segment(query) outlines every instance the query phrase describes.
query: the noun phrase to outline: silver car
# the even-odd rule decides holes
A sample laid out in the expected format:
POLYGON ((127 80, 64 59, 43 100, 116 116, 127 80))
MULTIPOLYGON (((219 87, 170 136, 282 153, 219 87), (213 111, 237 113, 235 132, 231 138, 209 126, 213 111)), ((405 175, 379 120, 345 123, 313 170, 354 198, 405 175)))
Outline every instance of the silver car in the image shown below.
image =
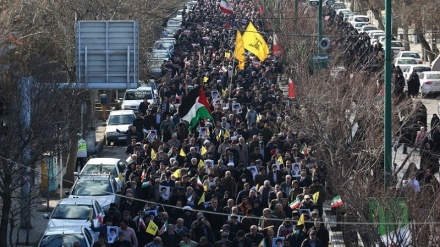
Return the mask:
POLYGON ((90 200, 94 199, 99 202, 104 211, 108 210, 111 203, 115 203, 119 206, 120 198, 121 188, 118 183, 113 176, 109 175, 80 175, 72 187, 70 192, 67 192, 70 198, 82 198, 90 200))
POLYGON ((38 247, 51 247, 58 246, 62 247, 67 246, 73 246, 75 242, 79 242, 81 247, 90 247, 94 244, 94 240, 91 233, 88 229, 84 227, 80 227, 64 226, 65 227, 47 228, 38 245, 38 247))

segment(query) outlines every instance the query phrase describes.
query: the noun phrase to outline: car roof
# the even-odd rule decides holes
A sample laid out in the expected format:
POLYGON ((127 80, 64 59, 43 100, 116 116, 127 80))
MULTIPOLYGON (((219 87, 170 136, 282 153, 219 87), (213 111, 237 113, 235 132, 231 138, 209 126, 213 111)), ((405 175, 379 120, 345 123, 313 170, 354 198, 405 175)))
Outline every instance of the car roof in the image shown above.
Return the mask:
POLYGON ((136 89, 142 91, 147 90, 153 90, 153 88, 148 86, 143 86, 136 89))
POLYGON ((430 74, 440 74, 440 71, 425 71, 421 73, 430 74))
POLYGON ((402 51, 399 53, 418 53, 420 52, 414 51, 402 51))
POLYGON ((113 158, 92 158, 87 161, 86 165, 89 164, 95 165, 106 164, 117 164, 121 161, 122 161, 121 159, 113 158))
POLYGON ((394 59, 398 60, 415 60, 415 58, 409 57, 399 57, 394 59))
POLYGON ((87 174, 81 174, 77 181, 83 180, 87 180, 91 181, 93 180, 97 180, 102 181, 111 179, 108 177, 111 175, 107 174, 99 174, 95 175, 87 174))
POLYGON ((77 204, 88 205, 92 205, 92 200, 87 198, 64 198, 59 201, 59 204, 64 205, 72 205, 77 204))
POLYGON ((82 230, 83 226, 64 226, 60 227, 58 226, 56 227, 47 227, 46 231, 45 231, 44 235, 49 235, 66 234, 82 234, 83 232, 82 230))
POLYGON ((113 110, 115 111, 111 111, 110 114, 111 115, 127 115, 134 114, 133 110, 113 110))

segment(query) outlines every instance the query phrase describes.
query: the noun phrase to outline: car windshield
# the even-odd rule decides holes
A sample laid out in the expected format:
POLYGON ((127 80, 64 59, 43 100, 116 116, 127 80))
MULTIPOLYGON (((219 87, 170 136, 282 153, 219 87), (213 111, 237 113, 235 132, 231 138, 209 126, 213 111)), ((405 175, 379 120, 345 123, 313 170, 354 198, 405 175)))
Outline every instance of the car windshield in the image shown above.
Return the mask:
POLYGON ((111 174, 111 175, 116 177, 118 175, 117 173, 117 169, 115 165, 97 164, 86 164, 81 173, 86 174, 111 174))
POLYGON ((426 79, 440 79, 440 73, 438 74, 426 74, 426 79))
POLYGON ((402 43, 398 42, 393 42, 392 40, 391 45, 393 47, 403 47, 402 43))
POLYGON ((398 64, 417 64, 417 62, 413 59, 399 59, 398 62, 398 64))
POLYGON ((153 99, 153 96, 151 91, 147 90, 141 90, 143 91, 137 90, 139 91, 128 91, 126 92, 124 100, 142 100, 146 97, 148 99, 153 99))
POLYGON ((358 22, 369 22, 369 18, 367 17, 357 17, 353 19, 355 20, 353 21, 358 22))
POLYGON ((376 27, 368 26, 369 27, 364 27, 364 31, 374 30, 378 30, 377 29, 376 27))
POLYGON ((409 57, 416 58, 420 58, 420 55, 417 53, 402 53, 401 57, 409 57))
POLYGON ((416 67, 412 69, 414 70, 414 71, 418 73, 424 72, 427 71, 431 71, 431 68, 429 67, 416 67))
POLYGON ((87 220, 89 217, 90 212, 92 208, 92 206, 91 205, 87 205, 67 204, 58 204, 53 211, 51 218, 54 219, 61 219, 80 220, 82 219, 87 220))
POLYGON ((51 247, 55 246, 60 247, 71 247, 76 241, 80 241, 80 246, 84 247, 88 245, 87 244, 85 238, 82 234, 58 234, 56 235, 47 235, 43 237, 39 246, 40 247, 51 247))
MULTIPOLYGON (((135 119, 135 116, 131 114, 129 115, 111 115, 109 118, 108 125, 123 125, 132 124, 135 119)), ((142 98, 141 98, 139 99, 144 99, 142 98)))
POLYGON ((365 23, 357 23, 356 22, 355 27, 361 27, 368 24, 365 23))
POLYGON ((83 180, 79 179, 75 187, 73 189, 71 194, 73 195, 80 196, 99 196, 110 195, 113 193, 111 185, 109 181, 110 180, 83 180))

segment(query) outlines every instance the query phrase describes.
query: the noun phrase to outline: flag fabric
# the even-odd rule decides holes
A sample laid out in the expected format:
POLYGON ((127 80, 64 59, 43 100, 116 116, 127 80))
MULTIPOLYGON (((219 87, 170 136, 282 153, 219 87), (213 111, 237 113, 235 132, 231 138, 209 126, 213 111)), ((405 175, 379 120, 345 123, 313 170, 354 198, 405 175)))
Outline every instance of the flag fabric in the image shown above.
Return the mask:
POLYGON ((141 176, 141 181, 143 181, 146 177, 147 173, 146 175, 146 169, 143 169, 141 176))
POLYGON ((138 222, 138 228, 142 228, 145 229, 146 227, 145 223, 141 217, 139 217, 138 222))
POLYGON ((177 169, 177 170, 173 172, 172 176, 174 176, 176 178, 180 178, 181 176, 181 169, 177 169))
POLYGON ((284 164, 284 162, 282 156, 279 156, 276 161, 280 164, 284 164))
POLYGON ((262 15, 263 13, 263 6, 260 5, 259 8, 259 15, 262 15))
POLYGON ((312 198, 315 203, 317 203, 317 202, 319 198, 319 191, 315 193, 312 195, 312 198))
POLYGON ((199 176, 197 178, 197 185, 199 186, 203 186, 203 184, 199 176))
POLYGON ((151 185, 150 181, 146 181, 142 183, 141 187, 144 188, 148 188, 150 185, 151 187, 151 185))
POLYGON ((199 200, 198 205, 199 205, 205 202, 205 192, 203 192, 203 193, 199 200))
POLYGON ((186 157, 186 154, 184 150, 183 151, 183 147, 182 149, 181 147, 179 155, 183 157, 186 157))
POLYGON ((122 173, 118 173, 118 179, 121 181, 123 181, 123 177, 122 173))
POLYGON ((267 247, 265 242, 265 238, 264 237, 258 245, 258 247, 267 247))
POLYGON ((262 36, 256 29, 252 23, 253 22, 250 22, 247 27, 243 35, 243 38, 244 48, 250 52, 258 57, 260 61, 264 61, 269 53, 269 49, 266 42, 262 36))
POLYGON ((223 0, 220 3, 220 10, 225 13, 231 15, 233 14, 233 8, 227 1, 223 0))
POLYGON ((204 155, 208 152, 205 146, 202 146, 200 154, 203 155, 204 155))
POLYGON ((155 150, 153 148, 151 151, 151 158, 152 160, 156 160, 157 155, 155 150))
POLYGON ((98 221, 100 225, 100 226, 104 225, 104 223, 103 218, 101 214, 98 214, 97 217, 98 221))
POLYGON ((308 148, 306 143, 305 142, 301 151, 302 154, 306 156, 308 155, 308 148))
POLYGON ((272 54, 277 57, 279 57, 281 54, 281 48, 278 43, 278 39, 276 34, 274 32, 273 37, 273 39, 272 54))
POLYGON ((290 78, 289 77, 288 87, 289 91, 288 89, 288 97, 291 98, 295 98, 296 96, 296 90, 295 85, 292 79, 290 78))
POLYGON ((198 165, 198 167, 204 167, 204 164, 203 160, 200 159, 198 165))
POLYGON ((332 200, 331 205, 332 208, 336 208, 343 205, 343 202, 340 196, 339 195, 335 196, 332 200))
MULTIPOLYGON (((230 58, 231 56, 230 52, 225 52, 224 54, 225 58, 230 58)), ((224 73, 225 72, 227 71, 223 69, 226 67, 224 65, 222 69, 224 73)))
POLYGON ((159 236, 160 235, 166 232, 168 228, 168 222, 167 220, 161 228, 159 232, 159 236))
POLYGON ((203 81, 205 84, 209 79, 209 77, 204 76, 203 81))
POLYGON ((295 209, 299 208, 301 204, 301 202, 299 198, 296 198, 293 202, 289 203, 291 204, 289 205, 292 210, 295 209))
POLYGON ((246 59, 245 54, 244 56, 245 52, 244 46, 243 39, 242 35, 239 30, 237 30, 236 37, 235 47, 234 52, 234 56, 240 63, 245 61, 246 59))
POLYGON ((190 91, 187 96, 183 98, 179 107, 179 114, 182 119, 189 122, 190 124, 189 128, 192 129, 196 126, 199 120, 204 118, 213 120, 212 116, 211 116, 209 104, 206 98, 205 93, 202 86, 199 88, 195 88, 190 91))
POLYGON ((297 223, 297 226, 304 225, 305 219, 304 218, 304 214, 301 214, 301 215, 297 223))
POLYGON ((146 232, 154 236, 155 236, 158 230, 158 226, 151 220, 150 220, 148 225, 146 229, 146 232))

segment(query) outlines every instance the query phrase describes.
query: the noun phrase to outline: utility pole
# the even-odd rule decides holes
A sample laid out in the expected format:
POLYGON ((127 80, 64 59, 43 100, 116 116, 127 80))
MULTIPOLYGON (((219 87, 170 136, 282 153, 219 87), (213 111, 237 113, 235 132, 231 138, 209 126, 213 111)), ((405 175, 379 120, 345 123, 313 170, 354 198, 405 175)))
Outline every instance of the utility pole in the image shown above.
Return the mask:
POLYGON ((391 0, 385 0, 385 69, 384 87, 385 91, 384 98, 384 186, 386 191, 389 187, 391 182, 391 165, 392 157, 391 159, 392 147, 392 121, 391 123, 392 115, 392 107, 391 103, 392 95, 392 69, 391 65, 392 53, 391 47, 392 27, 392 9, 391 0))
POLYGON ((318 46, 318 54, 322 53, 321 52, 320 44, 322 37, 323 30, 322 29, 322 22, 323 10, 322 3, 323 5, 323 0, 319 0, 318 11, 318 38, 317 42, 318 46))

